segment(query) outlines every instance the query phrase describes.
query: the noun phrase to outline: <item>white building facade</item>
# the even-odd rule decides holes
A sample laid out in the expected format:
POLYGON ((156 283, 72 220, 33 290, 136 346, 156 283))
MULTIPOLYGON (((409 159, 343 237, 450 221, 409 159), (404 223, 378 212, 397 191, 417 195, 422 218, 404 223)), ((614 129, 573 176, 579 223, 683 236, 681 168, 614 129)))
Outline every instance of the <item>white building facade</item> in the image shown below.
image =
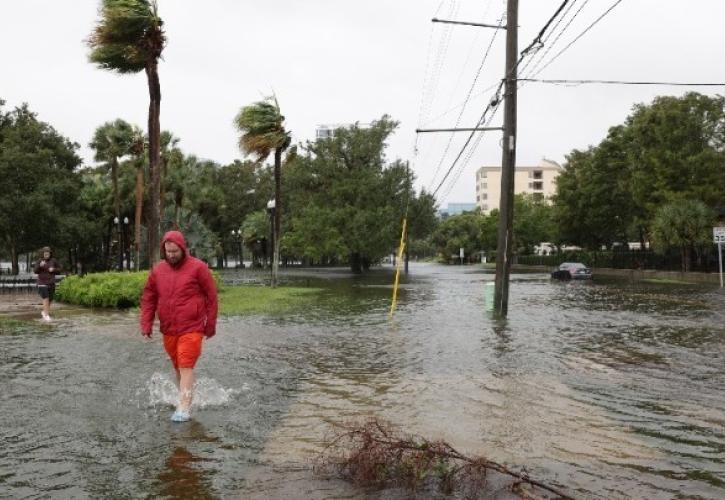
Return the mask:
MULTIPOLYGON (((515 194, 527 193, 545 199, 551 198, 556 192, 556 179, 562 171, 562 167, 554 161, 543 159, 537 166, 517 166, 515 171, 514 186, 515 194)), ((476 203, 482 213, 487 214, 492 210, 499 208, 501 191, 501 166, 483 166, 476 171, 476 203)))

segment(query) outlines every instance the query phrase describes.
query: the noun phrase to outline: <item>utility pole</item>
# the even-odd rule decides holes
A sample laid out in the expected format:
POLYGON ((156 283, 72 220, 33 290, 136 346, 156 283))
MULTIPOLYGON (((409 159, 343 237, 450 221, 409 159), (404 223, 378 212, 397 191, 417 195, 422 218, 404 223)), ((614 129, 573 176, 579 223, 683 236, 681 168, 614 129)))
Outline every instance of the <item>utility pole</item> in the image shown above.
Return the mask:
MULTIPOLYGON (((407 228, 405 234, 404 251, 405 253, 404 270, 405 275, 408 275, 409 271, 409 229, 411 226, 410 221, 408 221, 407 228)), ((410 163, 406 162, 406 206, 409 207, 410 198, 411 182, 410 175, 409 164, 410 163)), ((406 217, 409 217, 409 212, 410 211, 406 210, 406 217)))
POLYGON ((495 314, 500 317, 506 317, 508 308, 509 284, 513 237, 513 224, 514 186, 516 151, 517 88, 518 26, 518 0, 508 0, 507 4, 506 39, 506 63, 504 101, 504 126, 502 156, 500 215, 497 246, 494 300, 495 314))

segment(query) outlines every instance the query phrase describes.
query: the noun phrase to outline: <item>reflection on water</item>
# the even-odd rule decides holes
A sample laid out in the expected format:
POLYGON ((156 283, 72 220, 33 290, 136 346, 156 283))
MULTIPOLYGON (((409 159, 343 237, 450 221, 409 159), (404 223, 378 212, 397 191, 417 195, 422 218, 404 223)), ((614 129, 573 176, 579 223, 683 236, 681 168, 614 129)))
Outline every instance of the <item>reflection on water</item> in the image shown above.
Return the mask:
POLYGON ((172 439, 170 444, 173 450, 157 477, 159 482, 158 495, 170 498, 208 499, 217 497, 213 494, 212 477, 215 471, 213 460, 202 458, 193 454, 188 449, 189 443, 220 443, 219 439, 208 435, 202 424, 196 421, 192 421, 179 429, 177 435, 172 439))
POLYGON ((626 281, 552 282, 543 274, 513 275, 509 319, 495 321, 485 312, 483 286, 493 276, 479 269, 416 264, 402 286, 395 320, 388 320, 391 275, 388 269, 360 279, 323 270, 291 273, 287 280, 326 289, 315 305, 283 317, 231 317, 221 319, 217 336, 207 342, 197 370, 199 381, 193 422, 180 425, 168 421, 177 394, 159 338, 147 343, 139 337, 135 313, 58 312, 56 322, 0 331, 0 438, 0 490, 12 496, 140 497, 363 498, 368 494, 343 483, 317 480, 309 474, 308 464, 336 423, 373 414, 401 425, 404 430, 446 440, 461 451, 524 466, 533 475, 584 498, 725 498, 725 294, 713 287, 632 283, 626 281))

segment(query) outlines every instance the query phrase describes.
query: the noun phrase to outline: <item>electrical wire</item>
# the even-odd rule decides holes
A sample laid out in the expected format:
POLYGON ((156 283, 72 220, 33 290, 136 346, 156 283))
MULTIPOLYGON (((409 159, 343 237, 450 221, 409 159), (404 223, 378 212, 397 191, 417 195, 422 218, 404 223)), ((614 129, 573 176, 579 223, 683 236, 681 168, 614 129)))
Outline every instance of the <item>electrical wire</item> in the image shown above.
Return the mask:
MULTIPOLYGON (((542 43, 546 49, 542 58, 547 54, 556 43, 560 37, 577 15, 581 9, 578 10, 572 18, 557 36, 554 40, 552 44, 548 44, 549 40, 554 34, 559 26, 563 21, 571 10, 576 4, 578 0, 573 0, 567 7, 563 14, 558 19, 555 25, 542 41, 542 43)), ((527 61, 525 65, 521 68, 520 73, 524 73, 535 57, 539 53, 537 52, 532 58, 527 61)), ((583 7, 589 0, 585 0, 583 7)), ((539 62, 542 61, 540 57, 539 62)))
POLYGON ((682 82, 652 81, 632 81, 610 80, 587 80, 565 79, 544 79, 522 78, 517 81, 562 85, 570 85, 574 86, 578 85, 589 84, 618 85, 637 85, 644 86, 649 85, 672 86, 725 86, 725 83, 682 82))
POLYGON ((551 50, 555 47, 562 36, 569 28, 574 21, 589 2, 589 0, 584 0, 584 1, 571 18, 558 34, 555 38, 551 44, 548 44, 545 50, 531 69, 527 75, 532 75, 544 60, 551 50))
POLYGON ((542 28, 539 33, 534 39, 520 54, 525 55, 536 46, 541 43, 541 39, 548 28, 554 20, 569 2, 571 0, 564 0, 560 5, 555 12, 546 23, 542 28))
POLYGON ((606 16, 616 7, 623 1, 621 0, 616 0, 610 7, 593 22, 578 35, 568 44, 560 51, 554 56, 540 69, 532 76, 535 77, 545 69, 559 57, 583 36, 597 24, 606 16))
MULTIPOLYGON (((455 123, 454 128, 458 128, 465 110, 465 108, 471 97, 480 76, 482 70, 486 62, 499 30, 496 29, 486 50, 478 69, 473 81, 469 89, 460 112, 455 123)), ((455 132, 451 132, 447 143, 432 177, 429 187, 433 185, 451 146, 455 132)), ((502 25, 504 17, 502 16, 498 23, 499 28, 502 25)))
MULTIPOLYGON (((517 70, 522 61, 527 57, 534 47, 541 43, 543 37, 549 27, 569 2, 571 0, 564 0, 542 28, 534 39, 520 54, 516 63, 503 80, 499 84, 495 96, 491 101, 484 111, 475 128, 479 128, 485 121, 486 114, 495 106, 497 110, 500 102, 500 93, 506 80, 512 76, 517 74, 517 70)), ((433 192, 433 196, 435 196, 458 163, 464 152, 470 143, 477 130, 472 130, 458 154, 454 160, 443 178, 433 192)), ((612 6, 580 35, 571 43, 573 43, 623 0, 617 0, 617 2, 612 6)), ((468 159, 473 153, 475 147, 469 152, 468 159)), ((564 51, 561 51, 555 58, 559 56, 564 51)), ((475 144, 476 147, 480 142, 479 140, 475 144)), ((460 166, 458 172, 463 171, 460 166)), ((571 44, 564 49, 565 51, 571 44)), ((462 111, 465 110, 465 104, 462 111)))

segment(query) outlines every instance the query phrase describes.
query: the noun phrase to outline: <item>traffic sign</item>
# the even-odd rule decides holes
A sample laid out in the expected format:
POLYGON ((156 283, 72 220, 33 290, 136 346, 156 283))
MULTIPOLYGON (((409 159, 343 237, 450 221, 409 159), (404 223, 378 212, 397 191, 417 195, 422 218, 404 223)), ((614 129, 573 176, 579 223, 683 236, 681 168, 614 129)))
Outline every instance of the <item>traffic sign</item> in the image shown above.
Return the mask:
POLYGON ((717 227, 713 227, 713 242, 716 243, 725 243, 725 226, 721 226, 717 227))

